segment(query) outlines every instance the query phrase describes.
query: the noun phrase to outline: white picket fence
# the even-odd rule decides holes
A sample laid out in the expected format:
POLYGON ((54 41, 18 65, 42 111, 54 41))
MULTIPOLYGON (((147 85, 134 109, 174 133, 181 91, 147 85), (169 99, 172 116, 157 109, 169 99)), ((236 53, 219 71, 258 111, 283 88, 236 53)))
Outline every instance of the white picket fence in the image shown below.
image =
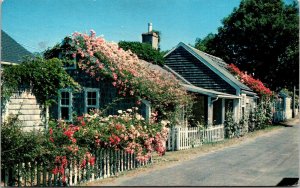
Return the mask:
POLYGON ((224 140, 224 126, 222 125, 218 125, 204 129, 199 128, 201 127, 177 127, 170 129, 170 131, 168 139, 166 144, 167 148, 168 151, 181 150, 188 149, 193 147, 197 147, 205 143, 215 142, 219 141, 224 140))

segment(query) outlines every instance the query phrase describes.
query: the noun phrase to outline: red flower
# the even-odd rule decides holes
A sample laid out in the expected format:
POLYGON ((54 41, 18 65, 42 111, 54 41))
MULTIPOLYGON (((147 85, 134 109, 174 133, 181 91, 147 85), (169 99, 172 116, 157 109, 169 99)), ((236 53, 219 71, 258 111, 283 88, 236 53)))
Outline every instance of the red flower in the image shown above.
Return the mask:
POLYGON ((49 130, 49 134, 52 135, 53 133, 53 129, 51 127, 49 130))
POLYGON ((82 126, 85 126, 86 124, 83 120, 81 123, 82 126))
POLYGON ((68 129, 68 130, 63 133, 65 135, 69 138, 71 138, 73 136, 74 132, 68 129))
POLYGON ((123 127, 119 124, 115 124, 117 125, 115 126, 117 130, 119 130, 123 127))
POLYGON ((64 157, 63 155, 62 159, 61 164, 62 162, 62 165, 64 168, 67 167, 68 162, 65 155, 64 157))
POLYGON ((60 166, 58 173, 59 171, 59 173, 64 174, 65 170, 63 167, 64 166, 60 166))
POLYGON ((72 143, 76 143, 76 139, 75 138, 71 138, 72 143))
POLYGON ((75 132, 80 130, 80 127, 79 126, 75 126, 74 128, 73 126, 73 131, 75 131, 75 132))
POLYGON ((58 168, 56 166, 52 171, 52 172, 55 176, 58 172, 58 168))
POLYGON ((92 167, 95 163, 95 157, 90 157, 89 162, 91 166, 92 164, 92 167))
POLYGON ((95 141, 97 146, 101 145, 100 144, 100 139, 96 139, 95 141))
POLYGON ((113 137, 110 137, 109 139, 111 144, 114 144, 115 141, 114 141, 113 137))
POLYGON ((51 136, 49 139, 53 144, 54 140, 51 136))
POLYGON ((109 139, 110 140, 110 144, 115 145, 113 144, 117 145, 121 140, 117 135, 113 134, 109 139))
POLYGON ((61 161, 60 160, 60 156, 56 156, 55 161, 55 163, 60 163, 61 161))
POLYGON ((83 116, 78 116, 77 119, 77 121, 82 121, 83 120, 83 116))
POLYGON ((82 168, 86 166, 86 159, 84 159, 81 164, 80 167, 82 168))
POLYGON ((246 84, 248 86, 256 92, 261 95, 265 95, 270 96, 272 95, 272 91, 263 84, 260 80, 256 79, 255 79, 250 75, 239 70, 239 68, 232 64, 231 63, 228 67, 228 70, 239 77, 239 80, 246 84))

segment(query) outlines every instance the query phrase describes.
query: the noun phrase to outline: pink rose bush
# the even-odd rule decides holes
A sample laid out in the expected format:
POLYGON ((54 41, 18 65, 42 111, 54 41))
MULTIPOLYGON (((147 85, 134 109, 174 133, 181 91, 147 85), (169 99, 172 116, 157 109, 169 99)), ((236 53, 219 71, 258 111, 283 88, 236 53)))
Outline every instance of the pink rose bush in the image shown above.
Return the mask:
POLYGON ((169 128, 167 128, 168 121, 157 122, 154 115, 151 120, 147 121, 139 114, 137 112, 138 108, 135 107, 126 111, 119 110, 119 115, 103 116, 100 111, 95 111, 89 114, 84 114, 83 116, 77 117, 73 123, 58 121, 57 124, 52 124, 48 132, 49 143, 57 153, 57 155, 54 162, 55 166, 51 173, 62 175, 62 179, 64 179, 64 173, 68 163, 70 160, 75 159, 80 160, 80 168, 84 168, 87 164, 93 166, 96 160, 92 153, 98 149, 105 148, 113 148, 116 150, 123 150, 128 153, 135 154, 137 160, 141 162, 148 161, 151 157, 153 152, 156 152, 160 155, 164 154, 166 150, 164 144, 166 141, 168 136, 169 128))

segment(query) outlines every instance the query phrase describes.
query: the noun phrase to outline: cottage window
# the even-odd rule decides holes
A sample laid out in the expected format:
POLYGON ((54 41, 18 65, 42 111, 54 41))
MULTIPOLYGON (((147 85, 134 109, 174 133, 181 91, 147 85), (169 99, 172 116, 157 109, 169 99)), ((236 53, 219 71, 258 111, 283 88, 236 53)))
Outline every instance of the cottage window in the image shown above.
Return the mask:
POLYGON ((99 100, 100 96, 99 93, 99 89, 95 88, 85 88, 84 99, 85 97, 85 113, 91 112, 90 111, 90 110, 99 109, 99 100))
MULTIPOLYGON (((71 70, 76 69, 76 58, 74 58, 69 55, 70 57, 69 56, 69 61, 65 62, 64 61, 63 68, 67 70, 71 70)), ((62 59, 63 57, 62 53, 59 53, 59 57, 57 58, 62 59)))
POLYGON ((62 89, 59 91, 59 95, 58 112, 58 118, 61 119, 68 121, 72 121, 72 93, 70 89, 62 89))

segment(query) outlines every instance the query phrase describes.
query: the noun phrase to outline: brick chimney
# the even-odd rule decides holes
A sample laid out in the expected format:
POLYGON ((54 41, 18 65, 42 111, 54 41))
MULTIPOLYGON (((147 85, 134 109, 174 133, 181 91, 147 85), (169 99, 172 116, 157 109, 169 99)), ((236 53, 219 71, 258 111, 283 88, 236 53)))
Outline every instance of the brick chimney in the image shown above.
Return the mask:
POLYGON ((153 33, 152 27, 152 23, 148 23, 148 32, 146 33, 142 33, 142 43, 146 43, 150 44, 153 48, 157 50, 158 48, 158 36, 154 31, 153 33))

